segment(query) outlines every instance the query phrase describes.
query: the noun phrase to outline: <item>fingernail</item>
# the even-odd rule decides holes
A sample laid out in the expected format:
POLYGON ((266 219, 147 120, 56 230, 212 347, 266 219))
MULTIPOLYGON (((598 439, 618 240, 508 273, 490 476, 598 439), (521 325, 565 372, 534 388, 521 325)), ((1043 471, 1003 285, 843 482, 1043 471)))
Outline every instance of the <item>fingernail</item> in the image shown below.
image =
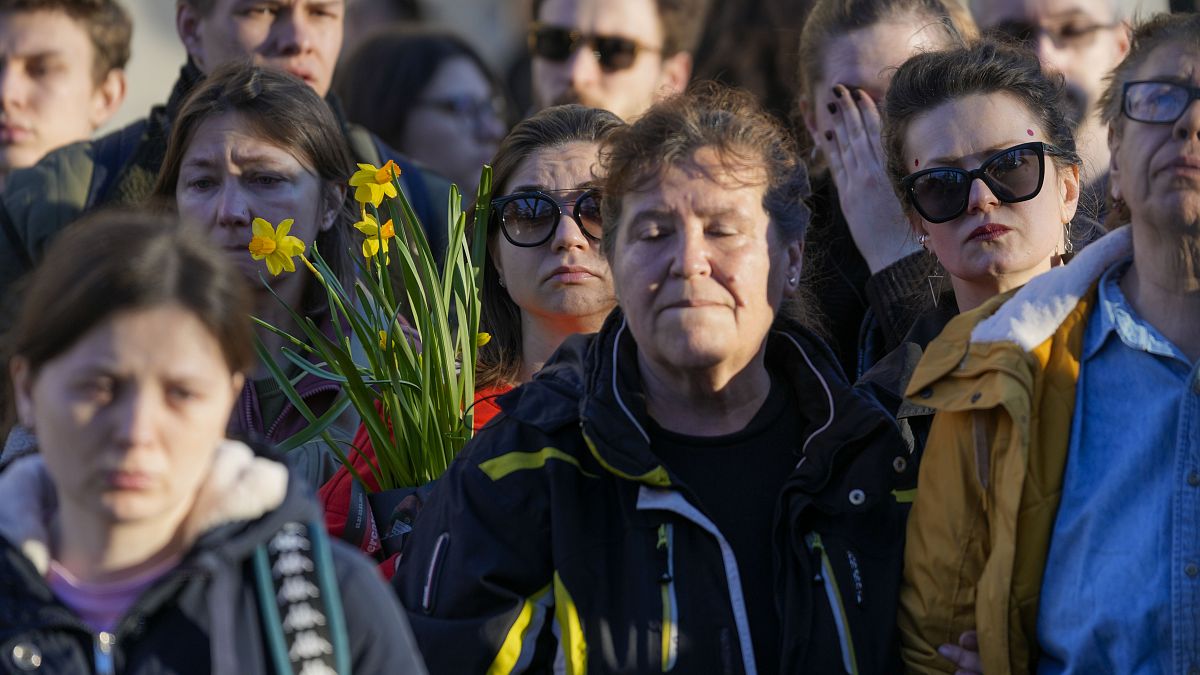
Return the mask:
POLYGON ((862 98, 860 90, 856 89, 851 90, 851 96, 854 101, 858 101, 862 98))
POLYGON ((827 104, 827 108, 829 112, 829 113, 834 114, 837 112, 837 108, 836 104, 831 102, 831 103, 827 104))
POLYGON ((833 140, 834 135, 832 131, 825 131, 824 134, 825 138, 830 141, 833 140))
POLYGON ((842 95, 841 91, 836 87, 835 87, 831 90, 835 97, 839 97, 839 99, 842 95))

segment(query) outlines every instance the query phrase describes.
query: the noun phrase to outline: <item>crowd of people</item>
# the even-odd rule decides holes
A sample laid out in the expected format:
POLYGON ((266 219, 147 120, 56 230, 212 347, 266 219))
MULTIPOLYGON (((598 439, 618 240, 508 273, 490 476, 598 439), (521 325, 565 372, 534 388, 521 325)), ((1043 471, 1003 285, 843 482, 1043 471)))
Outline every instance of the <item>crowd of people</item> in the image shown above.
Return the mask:
POLYGON ((455 32, 361 17, 412 16, 417 3, 364 0, 176 0, 176 29, 188 57, 164 103, 130 126, 94 136, 123 103, 133 24, 119 0, 0 0, 0 336, 6 413, 0 468, 0 672, 7 673, 768 673, 1200 673, 1200 14, 1178 5, 1133 15, 1118 0, 808 0, 774 64, 794 63, 787 85, 763 86, 721 37, 737 31, 722 0, 534 0, 528 10, 528 92, 455 32), (282 373, 262 359, 291 345, 275 330, 302 315, 330 337, 338 330, 321 283, 305 264, 265 285, 253 237, 318 249, 336 282, 355 284, 354 231, 367 219, 348 188, 356 166, 393 167, 436 256, 445 256, 451 184, 474 195, 484 163, 493 168, 482 283, 473 437, 441 478, 406 495, 403 536, 386 538, 366 494, 380 491, 370 434, 338 383, 292 361, 282 373), (314 415, 331 419, 327 440, 300 442, 314 415), (343 463, 326 441, 351 448, 343 463))

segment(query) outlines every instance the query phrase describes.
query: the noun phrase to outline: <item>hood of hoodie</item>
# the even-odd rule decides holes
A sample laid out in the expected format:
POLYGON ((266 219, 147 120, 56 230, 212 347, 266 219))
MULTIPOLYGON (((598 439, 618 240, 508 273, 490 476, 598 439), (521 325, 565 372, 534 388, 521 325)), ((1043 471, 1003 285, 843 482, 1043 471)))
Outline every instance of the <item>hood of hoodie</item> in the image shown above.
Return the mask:
MULTIPOLYGON (((242 559, 287 521, 309 521, 319 517, 319 511, 297 482, 289 481, 287 469, 283 464, 254 454, 250 448, 240 442, 226 441, 218 449, 192 508, 181 525, 188 552, 185 558, 214 553, 222 560, 242 559)), ((51 553, 49 527, 58 509, 55 489, 41 456, 33 455, 13 462, 0 476, 0 493, 6 497, 0 501, 0 536, 22 552, 42 577, 47 573, 51 553)))
MULTIPOLYGON (((579 425, 592 456, 607 470, 623 478, 656 488, 672 485, 671 475, 651 450, 646 424, 649 419, 637 364, 637 345, 620 310, 614 310, 597 334, 570 336, 532 381, 497 400, 506 415, 550 433, 568 425, 579 425)), ((797 477, 808 489, 819 490, 828 480, 837 460, 838 449, 884 425, 888 426, 888 415, 880 406, 850 386, 830 349, 818 338, 801 327, 780 318, 767 336, 767 363, 791 385, 806 429, 796 443, 797 477)))

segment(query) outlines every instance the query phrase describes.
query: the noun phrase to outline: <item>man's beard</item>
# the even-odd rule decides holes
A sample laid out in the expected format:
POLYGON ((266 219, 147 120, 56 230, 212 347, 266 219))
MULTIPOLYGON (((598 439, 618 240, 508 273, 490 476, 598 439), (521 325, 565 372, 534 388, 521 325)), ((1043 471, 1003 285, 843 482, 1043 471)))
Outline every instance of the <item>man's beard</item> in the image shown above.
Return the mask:
POLYGON ((1087 93, 1083 89, 1068 82, 1064 87, 1064 94, 1063 98, 1064 106, 1063 112, 1074 131, 1078 131, 1089 118, 1092 106, 1087 93))

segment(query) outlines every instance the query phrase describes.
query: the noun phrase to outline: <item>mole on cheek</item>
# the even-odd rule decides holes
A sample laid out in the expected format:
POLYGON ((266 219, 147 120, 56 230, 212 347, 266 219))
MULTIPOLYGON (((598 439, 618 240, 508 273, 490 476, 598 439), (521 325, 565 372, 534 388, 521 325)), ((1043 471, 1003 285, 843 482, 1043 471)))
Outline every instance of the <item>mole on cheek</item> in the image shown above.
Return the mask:
POLYGON ((914 160, 914 167, 919 167, 919 159, 915 159, 917 160, 914 160))
POLYGON ((1027 129, 1027 135, 1032 137, 1033 136, 1035 135, 1033 130, 1031 129, 1027 129))

